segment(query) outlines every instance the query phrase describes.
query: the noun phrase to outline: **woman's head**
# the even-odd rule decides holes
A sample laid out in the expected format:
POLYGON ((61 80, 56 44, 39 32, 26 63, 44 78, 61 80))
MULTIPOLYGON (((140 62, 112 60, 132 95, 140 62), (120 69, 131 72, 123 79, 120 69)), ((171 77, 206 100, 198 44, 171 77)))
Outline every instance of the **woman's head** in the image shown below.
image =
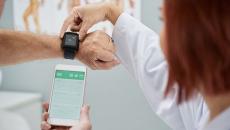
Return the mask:
POLYGON ((164 5, 164 13, 165 24, 162 41, 163 47, 169 66, 169 77, 168 86, 166 90, 166 95, 171 89, 176 82, 180 87, 179 88, 178 103, 188 99, 197 91, 199 91, 206 95, 216 95, 230 92, 230 1, 222 0, 165 0, 164 5))

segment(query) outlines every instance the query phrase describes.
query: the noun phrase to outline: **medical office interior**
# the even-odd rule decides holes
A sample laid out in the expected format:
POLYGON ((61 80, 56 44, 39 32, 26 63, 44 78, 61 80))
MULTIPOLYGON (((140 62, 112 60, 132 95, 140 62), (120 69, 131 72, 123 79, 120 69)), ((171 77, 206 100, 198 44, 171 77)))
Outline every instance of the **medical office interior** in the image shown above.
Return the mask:
MULTIPOLYGON (((85 102, 91 106, 91 117, 93 128, 93 130, 169 130, 169 127, 152 111, 141 90, 137 83, 129 73, 125 69, 121 64, 111 70, 103 71, 88 70, 86 89, 85 102)), ((0 67, 0 130, 2 126, 9 126, 7 130, 39 130, 40 128, 42 110, 41 103, 49 100, 52 84, 54 70, 55 64, 60 64, 83 65, 79 62, 60 59, 49 60, 36 61, 15 65, 0 67)), ((161 22, 159 18, 160 11, 159 10, 161 2, 160 0, 139 0, 139 19, 147 26, 159 33, 161 22)), ((22 3, 27 0, 6 0, 3 15, 0 20, 0 28, 13 29, 17 28, 17 17, 15 13, 15 1, 22 3)), ((58 31, 60 28, 53 25, 45 25, 47 26, 42 28, 54 28, 58 31)), ((38 32, 43 31, 35 28, 33 29, 38 32)))

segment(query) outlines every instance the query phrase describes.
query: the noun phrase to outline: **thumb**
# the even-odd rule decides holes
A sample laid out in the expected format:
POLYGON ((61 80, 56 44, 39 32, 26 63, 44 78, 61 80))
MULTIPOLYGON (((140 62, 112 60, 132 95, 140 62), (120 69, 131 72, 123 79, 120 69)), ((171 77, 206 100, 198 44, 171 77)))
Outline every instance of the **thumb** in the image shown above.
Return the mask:
POLYGON ((81 110, 80 117, 80 121, 89 121, 90 119, 89 118, 89 114, 90 106, 88 105, 84 105, 81 110))
POLYGON ((91 22, 86 21, 84 22, 83 20, 82 25, 80 28, 79 35, 79 39, 82 41, 85 37, 86 36, 88 31, 92 26, 90 23, 91 22))

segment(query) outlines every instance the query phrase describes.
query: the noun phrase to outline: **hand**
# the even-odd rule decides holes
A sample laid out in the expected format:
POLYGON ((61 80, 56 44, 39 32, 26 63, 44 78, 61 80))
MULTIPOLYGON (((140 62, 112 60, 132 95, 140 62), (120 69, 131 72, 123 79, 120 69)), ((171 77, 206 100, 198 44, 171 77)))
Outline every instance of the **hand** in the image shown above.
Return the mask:
POLYGON ((77 59, 79 60, 90 67, 92 69, 110 69, 120 63, 117 59, 115 55, 116 50, 111 38, 104 32, 102 31, 97 31, 87 34, 86 38, 82 41, 80 45, 79 50, 77 53, 77 59))
POLYGON ((88 106, 83 106, 81 110, 80 119, 79 123, 78 124, 78 125, 72 127, 58 126, 52 126, 47 122, 49 114, 48 116, 48 109, 49 105, 48 103, 44 103, 43 106, 44 111, 45 111, 42 116, 42 120, 41 127, 42 130, 91 130, 92 127, 90 122, 89 115, 89 106, 87 105, 88 106))
POLYGON ((60 33, 61 39, 68 28, 69 28, 73 31, 79 31, 80 39, 81 40, 83 40, 84 39, 86 35, 88 30, 95 24, 99 22, 105 20, 110 20, 114 25, 117 19, 120 15, 122 13, 122 9, 119 7, 115 5, 117 4, 110 2, 105 2, 103 3, 93 4, 89 4, 84 6, 76 7, 74 7, 70 15, 65 21, 62 27, 62 28, 60 33))

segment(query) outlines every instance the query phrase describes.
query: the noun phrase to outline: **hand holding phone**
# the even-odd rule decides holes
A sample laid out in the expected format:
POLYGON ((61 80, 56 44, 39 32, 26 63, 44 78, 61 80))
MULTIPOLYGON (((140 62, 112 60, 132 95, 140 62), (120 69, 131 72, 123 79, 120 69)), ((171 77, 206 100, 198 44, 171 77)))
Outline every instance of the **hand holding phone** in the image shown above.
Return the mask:
POLYGON ((42 116, 43 121, 42 121, 41 125, 41 129, 44 130, 91 130, 92 126, 89 118, 89 106, 87 105, 83 106, 81 110, 81 113, 79 123, 74 126, 74 127, 58 126, 53 126, 47 122, 49 116, 48 111, 49 105, 48 103, 44 103, 43 106, 44 112, 42 116))
POLYGON ((55 68, 55 72, 54 76, 53 87, 51 96, 50 100, 49 111, 48 109, 49 116, 48 120, 49 124, 56 126, 68 126, 70 127, 76 125, 78 121, 79 123, 80 117, 80 112, 83 105, 84 99, 85 82, 86 76, 86 67, 82 66, 62 65, 57 65, 55 68))

